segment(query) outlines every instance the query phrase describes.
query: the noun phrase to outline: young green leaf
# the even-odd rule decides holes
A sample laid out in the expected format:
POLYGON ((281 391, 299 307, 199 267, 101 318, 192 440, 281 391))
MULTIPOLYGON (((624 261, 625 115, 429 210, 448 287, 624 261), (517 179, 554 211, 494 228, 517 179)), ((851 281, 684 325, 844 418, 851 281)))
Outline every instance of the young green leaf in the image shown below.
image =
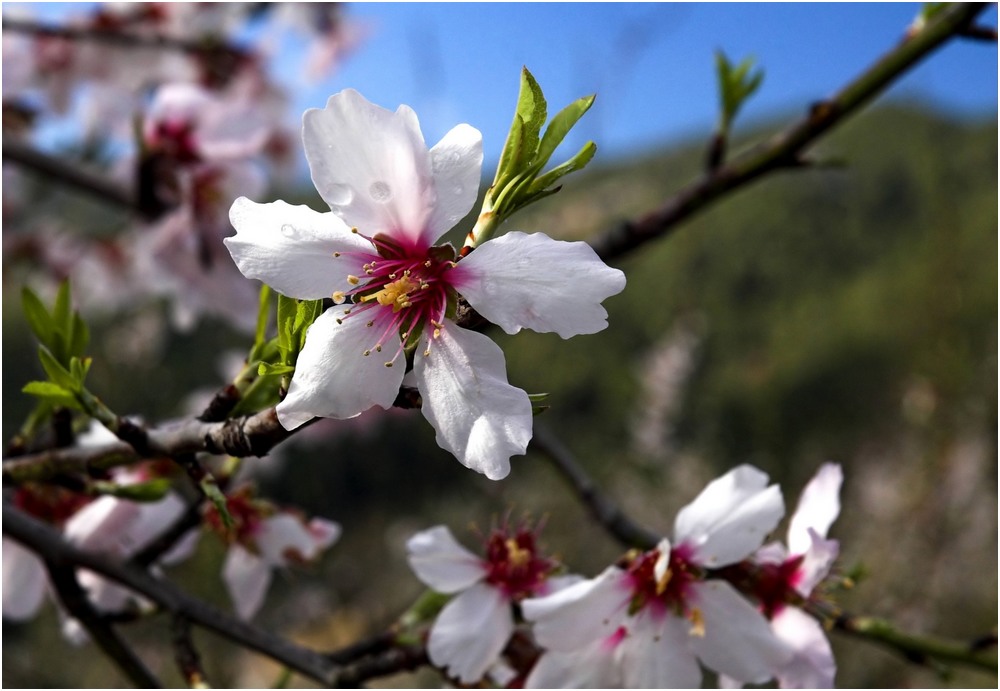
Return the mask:
POLYGON ((22 388, 22 392, 39 398, 46 402, 54 407, 62 407, 76 409, 82 409, 79 403, 73 393, 53 382, 49 381, 31 381, 22 388))
POLYGON ((589 109, 595 101, 595 95, 591 95, 576 100, 557 114, 552 120, 546 129, 539 146, 534 162, 539 170, 546 164, 559 145, 564 139, 570 130, 589 109))
POLYGON ((23 287, 22 292, 22 307, 30 328, 38 340, 45 345, 51 343, 54 326, 48 311, 38 296, 29 287, 23 287))
POLYGON ((44 345, 39 345, 39 358, 43 368, 50 380, 66 390, 75 393, 79 391, 80 387, 80 383, 54 356, 44 345))

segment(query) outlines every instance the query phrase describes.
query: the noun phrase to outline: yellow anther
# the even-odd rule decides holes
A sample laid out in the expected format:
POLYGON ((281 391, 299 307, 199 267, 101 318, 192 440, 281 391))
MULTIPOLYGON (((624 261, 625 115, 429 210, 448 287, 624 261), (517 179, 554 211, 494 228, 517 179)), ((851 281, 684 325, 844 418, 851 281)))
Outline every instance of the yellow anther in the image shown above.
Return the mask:
POLYGON ((689 617, 692 623, 692 627, 688 633, 692 636, 703 638, 705 635, 705 622, 701 611, 698 607, 691 610, 689 617))
POLYGON ((363 355, 367 357, 368 356, 370 355, 371 351, 369 350, 365 350, 364 352, 363 350, 363 355))
POLYGON ((505 543, 509 560, 515 568, 521 568, 529 564, 531 559, 531 554, 530 550, 521 548, 514 538, 508 538, 505 543))
POLYGON ((347 280, 351 285, 358 285, 360 282, 360 278, 354 275, 348 275, 347 280))
POLYGON ((411 305, 406 296, 418 286, 406 276, 388 284, 380 291, 374 294, 363 297, 361 301, 369 301, 373 299, 377 300, 380 305, 387 306, 392 305, 394 313, 400 310, 411 305))
POLYGON ((385 367, 390 368, 393 366, 393 362, 389 361, 384 363, 385 367))
POLYGON ((332 255, 336 258, 341 256, 341 254, 339 251, 335 251, 332 255))
POLYGON ((656 594, 661 595, 664 593, 670 582, 672 577, 672 570, 668 568, 664 573, 662 577, 657 581, 656 586, 656 594))
POLYGON ((335 304, 343 304, 346 299, 346 294, 342 291, 336 291, 332 294, 332 298, 335 304))

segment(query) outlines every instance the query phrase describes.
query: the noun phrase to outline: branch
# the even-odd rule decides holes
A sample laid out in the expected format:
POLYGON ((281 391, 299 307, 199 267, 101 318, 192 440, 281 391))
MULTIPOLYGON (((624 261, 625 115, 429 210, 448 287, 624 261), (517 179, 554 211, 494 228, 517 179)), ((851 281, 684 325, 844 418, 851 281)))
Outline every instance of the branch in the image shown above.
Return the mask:
POLYGON ((832 620, 836 629, 852 636, 880 644, 897 652, 910 661, 919 664, 927 664, 933 661, 948 663, 957 663, 977 668, 996 674, 998 662, 996 647, 997 642, 995 633, 989 640, 974 641, 970 643, 958 642, 935 637, 912 634, 898 630, 888 621, 874 617, 854 616, 843 614, 832 620))
MULTIPOLYGON (((61 602, 69 613, 86 629, 92 639, 101 649, 121 670, 135 686, 142 688, 162 688, 161 684, 136 655, 120 638, 109 623, 93 607, 87 595, 77 580, 75 572, 71 566, 51 560, 46 560, 46 566, 52 584, 61 602)), ((8 521, 4 505, 4 522, 8 521)))
POLYGON ((652 550, 659 542, 660 537, 635 523, 603 493, 593 480, 585 472, 570 452, 558 439, 555 435, 543 426, 536 423, 530 447, 548 458, 569 484, 596 521, 606 529, 608 533, 626 546, 652 550))
POLYGON ((175 661, 183 677, 190 688, 209 688, 203 668, 200 661, 200 657, 194 646, 191 634, 191 622, 181 615, 175 615, 172 621, 172 640, 174 647, 174 653, 175 661))
POLYGON ((344 669, 334 676, 331 687, 336 688, 359 688, 363 682, 375 678, 389 675, 404 671, 411 671, 429 663, 426 650, 423 645, 409 645, 396 647, 374 657, 365 659, 344 669))
POLYGON ((814 105, 806 117, 775 136, 709 173, 699 181, 682 189, 659 208, 637 219, 627 221, 595 238, 592 244, 598 255, 605 260, 622 256, 646 242, 667 235, 681 222, 703 210, 727 194, 771 172, 805 165, 803 154, 811 144, 880 93, 920 61, 949 39, 966 31, 978 14, 985 10, 987 4, 979 3, 967 4, 957 3, 936 14, 934 19, 918 32, 905 38, 898 46, 830 98, 814 105))
POLYGON ((57 180, 115 206, 131 210, 140 210, 138 201, 131 191, 122 188, 114 182, 105 179, 98 173, 69 165, 60 159, 42 152, 18 139, 11 137, 4 137, 2 145, 2 157, 57 180))
POLYGON ((323 655, 290 642, 267 631, 253 626, 211 605, 191 597, 167 581, 158 579, 135 567, 110 560, 104 556, 86 552, 66 542, 56 530, 12 507, 5 500, 2 515, 3 532, 37 553, 44 560, 60 566, 86 568, 115 581, 144 596, 164 609, 271 658, 305 676, 328 686, 334 677, 335 665, 323 655))
POLYGON ((57 26, 26 20, 9 19, 5 17, 2 21, 2 30, 44 37, 62 38, 68 40, 91 41, 127 48, 149 48, 173 50, 204 58, 224 58, 236 62, 246 59, 249 53, 238 48, 221 42, 217 39, 190 40, 166 36, 161 34, 135 33, 117 29, 90 26, 76 27, 57 26))

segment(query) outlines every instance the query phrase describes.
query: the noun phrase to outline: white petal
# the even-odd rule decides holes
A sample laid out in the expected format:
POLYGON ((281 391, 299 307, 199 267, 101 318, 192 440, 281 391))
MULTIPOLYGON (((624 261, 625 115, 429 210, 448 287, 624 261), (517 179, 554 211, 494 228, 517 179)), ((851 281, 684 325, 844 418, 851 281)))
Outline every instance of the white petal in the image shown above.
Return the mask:
POLYGON ((138 503, 139 511, 136 517, 119 536, 123 557, 130 557, 151 543, 180 517, 186 509, 186 505, 176 493, 170 492, 159 501, 138 503))
POLYGON ((840 465, 832 463, 825 463, 804 489, 795 512, 790 519, 788 534, 788 546, 791 554, 803 554, 810 548, 812 541, 808 529, 814 530, 820 537, 826 537, 829 528, 836 519, 840 511, 839 494, 843 479, 843 472, 840 465))
POLYGON ((419 390, 423 399, 422 413, 435 429, 437 444, 455 455, 462 464, 495 480, 506 476, 510 469, 509 460, 512 455, 524 454, 532 433, 532 417, 531 404, 526 392, 507 383, 504 353, 494 342, 484 335, 458 327, 449 322, 440 331, 439 338, 433 339, 428 356, 418 347, 414 366, 419 390))
POLYGON ((771 621, 771 626, 776 635, 794 650, 794 656, 779 672, 777 676, 781 688, 834 688, 836 666, 831 646, 820 623, 798 608, 788 606, 782 609, 771 621))
POLYGON ((314 184, 322 197, 345 222, 370 237, 378 233, 387 233, 398 239, 406 239, 426 247, 435 239, 427 227, 434 204, 435 194, 429 155, 416 116, 408 106, 400 106, 395 113, 370 103, 356 91, 348 89, 330 97, 325 110, 309 109, 303 116, 303 141, 314 184))
POLYGON ((32 552, 13 539, 2 537, 2 614, 4 618, 19 621, 30 619, 35 615, 43 601, 47 582, 47 574, 42 561, 32 552))
POLYGON ((82 508, 67 521, 64 531, 66 539, 82 549, 99 552, 109 552, 121 556, 123 549, 121 538, 132 524, 139 519, 141 508, 140 504, 109 496, 102 496, 82 508))
POLYGON ((483 156, 481 133, 470 125, 460 124, 452 129, 429 151, 437 200, 429 225, 435 239, 453 227, 469 213, 478 198, 483 156))
POLYGON ((583 581, 540 598, 525 599, 520 605, 524 618, 535 623, 533 629, 537 641, 544 648, 564 652, 571 652, 598 640, 606 639, 616 631, 626 615, 630 596, 626 574, 619 568, 613 566, 608 568, 597 577, 583 581))
POLYGON ((620 666, 616 661, 614 648, 603 641, 598 641, 577 651, 567 652, 547 651, 539 658, 525 682, 525 688, 557 688, 564 689, 587 688, 619 688, 624 686, 620 666))
POLYGON ((792 650, 774 635, 768 623, 758 610, 745 599, 729 583, 715 579, 693 584, 691 604, 699 609, 703 618, 704 636, 691 635, 691 642, 703 663, 714 670, 744 683, 761 683, 773 677, 779 668, 791 659, 792 650))
POLYGON ((601 331, 607 326, 607 313, 601 304, 603 300, 622 291, 626 282, 623 272, 606 265, 587 243, 556 241, 541 233, 511 232, 483 244, 459 263, 461 271, 456 274, 458 290, 481 315, 512 335, 525 327, 540 332, 555 332, 564 338, 601 331))
MULTIPOLYGON (((344 313, 351 305, 340 305, 327 310, 309 327, 304 348, 299 354, 287 397, 277 406, 278 420, 287 429, 294 429, 314 417, 350 418, 375 405, 389 409, 397 395, 404 369, 401 361, 390 367, 385 366, 386 357, 374 351, 375 341, 381 332, 377 324, 373 328, 366 327, 365 314, 344 319, 344 313), (373 350, 370 356, 363 356, 364 350, 373 350)), ((398 334, 392 334, 391 340, 383 344, 385 353, 393 353, 400 343, 398 334)))
POLYGON ((812 542, 798 570, 799 578, 795 584, 796 590, 804 597, 808 597, 819 582, 826 577, 839 553, 839 542, 835 540, 826 540, 822 538, 815 532, 810 532, 812 542))
POLYGON ((334 541, 339 534, 339 526, 327 521, 322 524, 322 534, 318 537, 311 525, 307 525, 297 516, 290 513, 279 513, 263 521, 254 537, 262 559, 269 564, 275 566, 287 566, 290 560, 296 562, 310 561, 316 558, 323 549, 334 541))
POLYGON ((498 589, 484 583, 477 583, 459 594, 445 606, 432 627, 428 643, 428 656, 437 667, 447 668, 449 674, 467 684, 480 680, 490 665, 496 661, 511 636, 514 626, 509 599, 498 589))
POLYGON ((331 297, 335 291, 348 291, 352 288, 347 279, 348 275, 364 275, 359 266, 367 260, 356 258, 352 253, 375 256, 370 242, 353 233, 335 214, 317 212, 304 205, 293 206, 281 201, 265 204, 258 204, 240 196, 230 209, 230 219, 238 234, 223 240, 241 272, 248 278, 260 280, 286 296, 301 299, 318 299, 331 297), (338 257, 333 256, 337 252, 343 253, 338 257))
POLYGON ((630 621, 628 634, 621 644, 620 653, 626 688, 696 688, 700 686, 702 675, 685 621, 670 615, 661 616, 658 621, 652 617, 641 614, 630 621))
POLYGON ((776 525, 784 513, 783 501, 778 486, 767 487, 768 475, 750 465, 742 465, 710 483, 694 500, 680 511, 676 519, 674 529, 675 545, 685 544, 694 548, 693 561, 712 567, 720 567, 740 561, 761 545, 766 536, 776 525))
POLYGON ((411 567, 422 582, 440 593, 453 593, 464 589, 485 577, 485 569, 481 559, 458 543, 450 531, 446 526, 438 526, 413 535, 407 542, 408 560, 411 567))
POLYGON ((252 618, 263 603, 271 578, 271 568, 268 563, 239 545, 234 544, 229 548, 223 568, 223 578, 238 616, 244 619, 252 618))

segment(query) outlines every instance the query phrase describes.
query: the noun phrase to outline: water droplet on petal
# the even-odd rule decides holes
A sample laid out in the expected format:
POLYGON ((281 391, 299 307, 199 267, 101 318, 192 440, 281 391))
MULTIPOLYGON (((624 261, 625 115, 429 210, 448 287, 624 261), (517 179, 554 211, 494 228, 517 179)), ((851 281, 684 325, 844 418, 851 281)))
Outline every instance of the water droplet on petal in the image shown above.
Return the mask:
POLYGON ((326 200, 329 204, 339 206, 349 204, 354 196, 354 192, 348 184, 335 183, 330 185, 326 192, 326 200))
POLYGON ((281 227, 281 232, 285 237, 292 238, 296 237, 297 234, 295 229, 292 225, 288 224, 283 224, 281 227))
POLYGON ((377 181, 372 183, 369 189, 369 193, 373 201, 380 203, 387 203, 392 197, 392 191, 388 184, 383 181, 377 181))

